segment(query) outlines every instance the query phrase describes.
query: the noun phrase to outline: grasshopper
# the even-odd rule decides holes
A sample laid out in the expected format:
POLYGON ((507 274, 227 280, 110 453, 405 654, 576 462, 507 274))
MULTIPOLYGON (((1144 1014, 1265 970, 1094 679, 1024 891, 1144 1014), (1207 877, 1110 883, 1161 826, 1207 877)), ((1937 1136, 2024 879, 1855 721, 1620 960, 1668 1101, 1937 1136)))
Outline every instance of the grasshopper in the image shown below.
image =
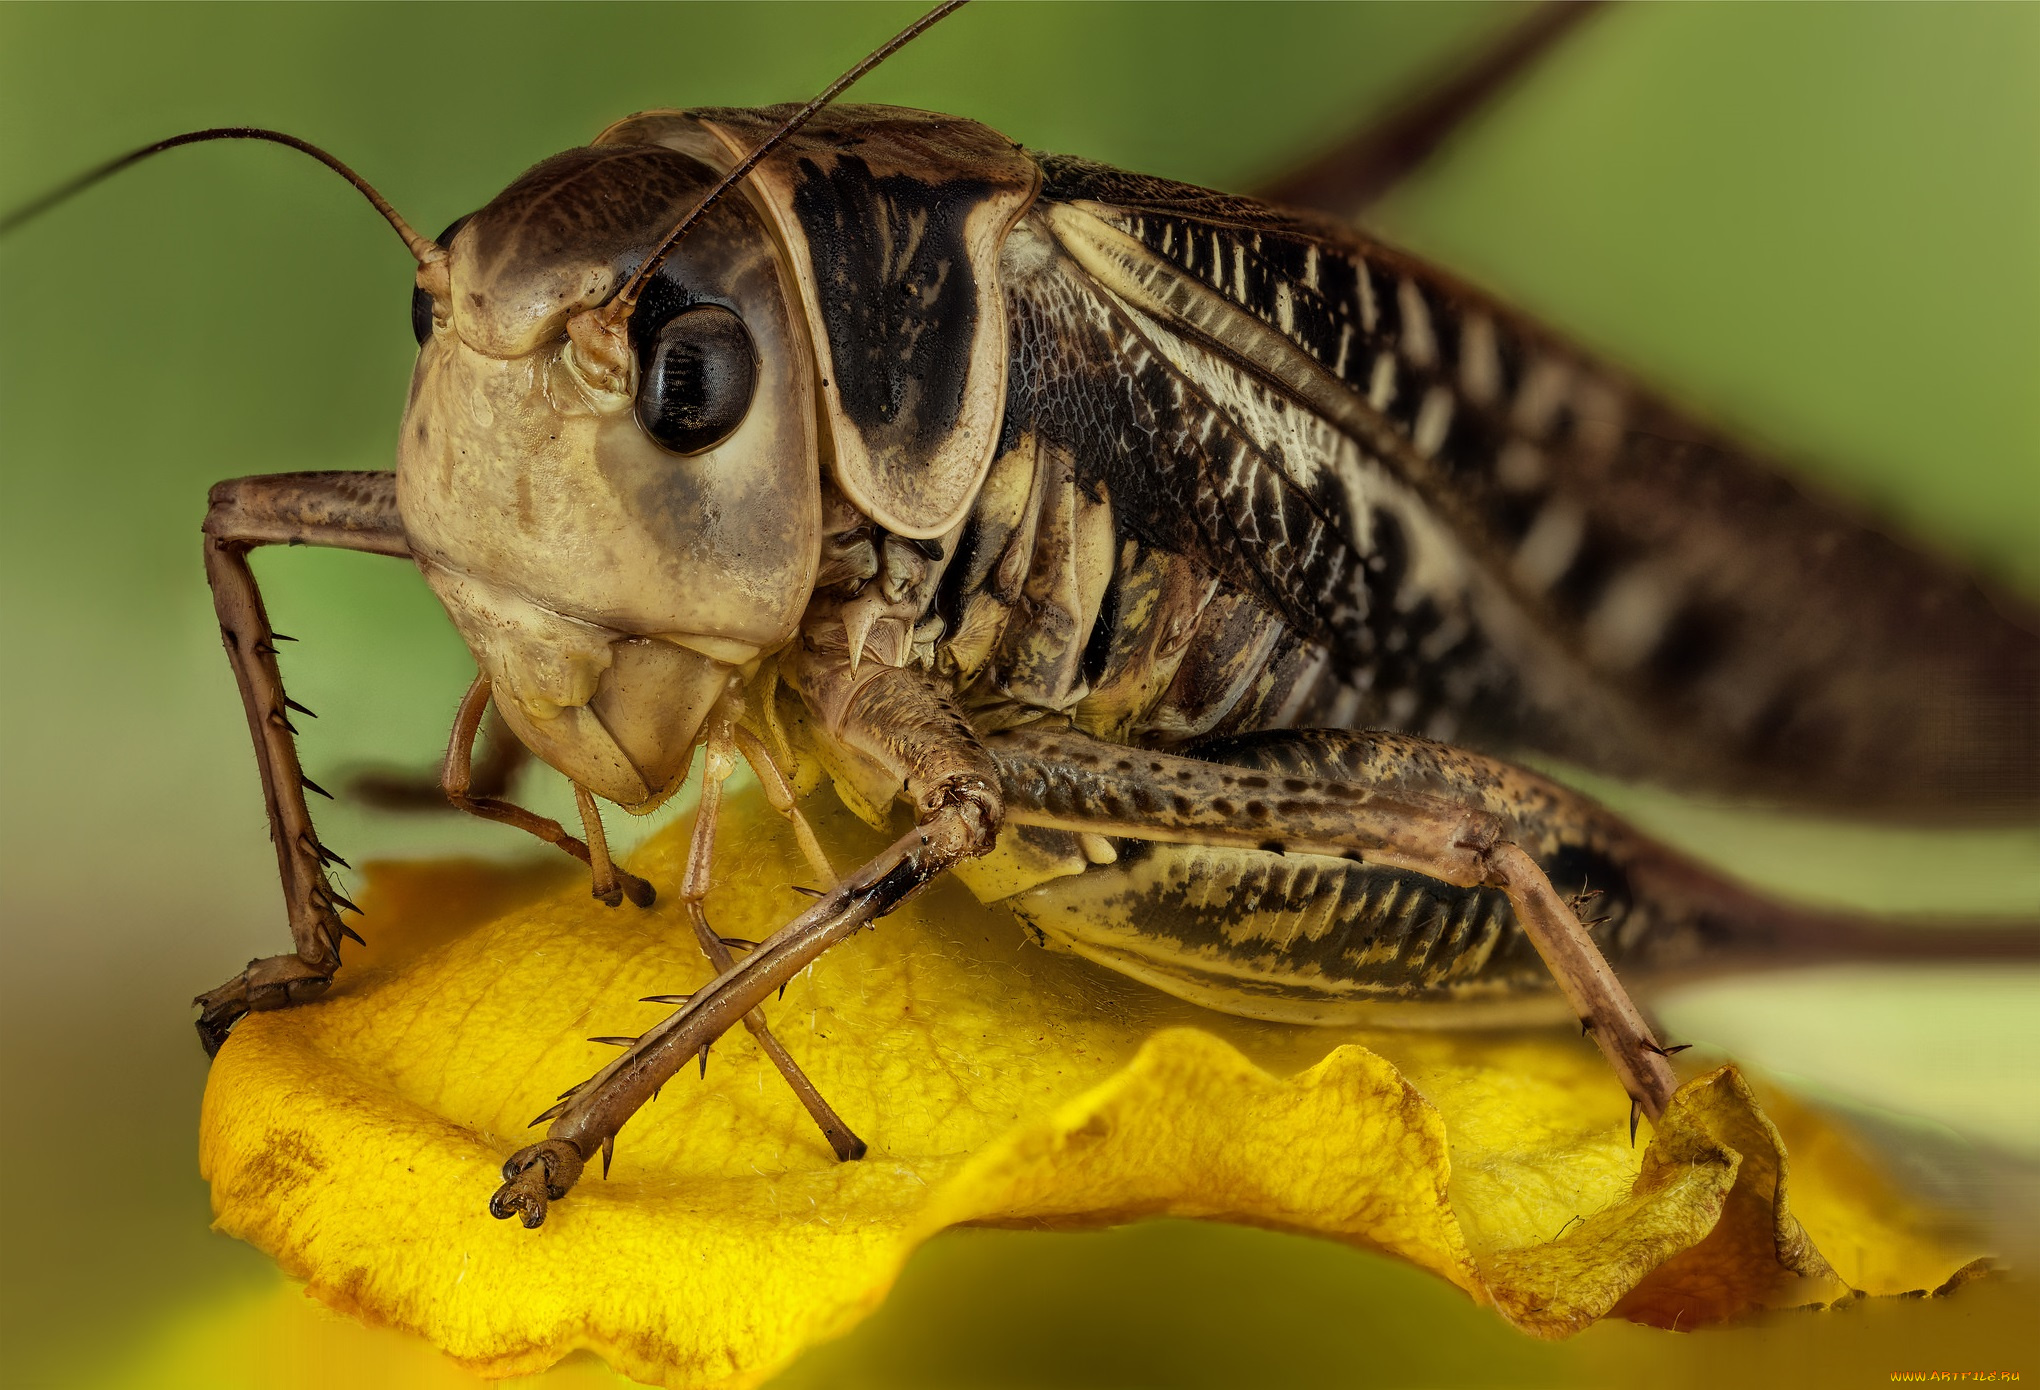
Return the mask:
POLYGON ((1608 964, 1643 973, 1766 942, 1831 947, 1853 930, 1767 905, 1501 757, 1536 752, 1628 776, 1893 811, 2028 811, 2040 789, 2040 650, 2033 616, 1784 483, 1748 454, 1451 277, 1324 221, 1024 149, 965 119, 836 106, 789 130, 789 111, 648 112, 541 166, 435 242, 384 209, 416 257, 420 356, 394 473, 247 478, 215 488, 205 555, 264 781, 296 947, 201 997, 200 1033, 214 1049, 243 1013, 313 998, 331 982, 347 930, 305 802, 290 713, 247 551, 269 543, 323 544, 413 560, 446 606, 482 670, 459 712, 443 782, 455 804, 534 832, 589 862, 599 897, 647 902, 652 890, 609 860, 594 799, 645 811, 675 791, 705 743, 708 773, 683 900, 719 976, 548 1113, 548 1137, 513 1156, 491 1210, 535 1225, 656 1086, 738 1021, 751 1027, 844 1157, 862 1147, 772 1037, 759 1009, 792 972, 950 870, 1053 941, 1206 1004, 1262 1016, 1324 1022, 1559 988, 1649 1114, 1670 1089, 1661 1049, 1608 964), (814 849, 822 896, 739 964, 702 909, 721 778, 744 758, 788 817, 819 775, 876 825, 905 803, 914 825, 889 852, 842 878, 814 849), (523 744, 574 782, 585 838, 472 787, 468 752, 490 704, 523 744))

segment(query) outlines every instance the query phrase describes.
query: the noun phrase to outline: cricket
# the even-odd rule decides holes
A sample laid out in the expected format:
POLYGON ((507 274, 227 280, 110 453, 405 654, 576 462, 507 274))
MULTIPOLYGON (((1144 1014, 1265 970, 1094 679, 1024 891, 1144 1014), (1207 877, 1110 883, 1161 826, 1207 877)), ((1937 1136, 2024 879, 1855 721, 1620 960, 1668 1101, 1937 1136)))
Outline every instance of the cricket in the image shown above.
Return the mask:
MULTIPOLYGON (((277 642, 247 557, 264 545, 334 546, 414 564, 476 660, 436 786, 449 805, 543 840, 588 866, 592 893, 622 913, 677 897, 717 975, 588 1077, 565 1076, 539 1139, 509 1157, 489 1211, 537 1228, 642 1105, 731 1028, 748 1028, 842 1160, 866 1148, 769 1025, 773 996, 820 955, 949 873, 1038 939, 1213 1010, 1306 1025, 1554 1011, 1592 1035, 1637 1115, 1659 1116, 1677 1082, 1632 985, 1746 961, 1927 954, 1905 925, 1781 904, 1670 848, 1519 760, 1545 757, 1614 777, 1879 818, 2028 822, 2040 805, 2040 610, 1905 541, 1480 290, 1354 229, 1351 220, 1576 23, 1585 7, 1543 6, 1458 74, 1262 199, 1213 191, 1024 147, 970 118, 836 100, 856 80, 963 3, 947 0, 802 106, 642 111, 543 161, 433 239, 336 157, 289 134, 234 126, 173 136, 99 168, 9 218, 11 226, 139 159, 198 140, 264 139, 317 157, 368 197, 414 258, 411 322, 420 346, 391 471, 242 476, 211 490, 203 559, 259 768, 292 945, 198 996, 197 1033, 212 1054, 247 1013, 304 1004, 334 984, 352 928, 313 819, 277 642), (718 935, 708 889, 724 782, 743 764, 793 829, 813 872, 812 899, 762 942, 718 935), (647 814, 701 767, 701 802, 684 879, 648 884, 611 857, 597 801, 647 814), (511 741, 572 783, 581 824, 569 828, 515 805, 475 755, 492 710, 511 741), (894 843, 864 865, 831 864, 800 808, 823 785, 894 843)), ((2030 955, 2027 934, 1936 934, 1935 953, 2030 955)))

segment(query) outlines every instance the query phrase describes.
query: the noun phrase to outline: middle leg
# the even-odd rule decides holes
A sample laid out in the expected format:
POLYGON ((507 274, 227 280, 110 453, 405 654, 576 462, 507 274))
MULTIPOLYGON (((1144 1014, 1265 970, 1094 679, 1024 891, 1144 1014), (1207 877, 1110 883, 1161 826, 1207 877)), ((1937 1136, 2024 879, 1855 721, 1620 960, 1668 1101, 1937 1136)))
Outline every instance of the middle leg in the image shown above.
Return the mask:
MULTIPOLYGON (((729 943, 712 928, 705 911, 724 783, 736 768, 731 725, 726 717, 713 718, 705 753, 702 791, 681 896, 698 941, 719 976, 733 970, 735 962, 729 943)), ((761 1011, 755 1008, 743 1015, 744 1025, 813 1118, 841 1162, 862 1159, 868 1148, 841 1118, 767 1026, 761 1011)))
MULTIPOLYGON (((830 688, 831 731, 898 777, 901 798, 914 808, 916 826, 884 852, 822 893, 811 906, 682 1002, 674 1014, 629 1042, 623 1053, 533 1121, 549 1124, 545 1138, 510 1155, 489 1209, 499 1220, 516 1214, 528 1228, 542 1225, 550 1202, 565 1196, 598 1150, 607 1161, 618 1129, 678 1071, 832 946, 890 912, 958 863, 985 853, 995 843, 1003 813, 998 768, 954 703, 915 672, 875 666, 830 688)), ((842 675, 842 668, 824 668, 819 683, 842 675)))
MULTIPOLYGON (((477 674, 457 712, 442 773, 442 786, 448 799, 458 809, 526 831, 589 866, 594 896, 614 907, 625 896, 640 907, 650 907, 655 899, 653 886, 616 864, 610 855, 592 796, 576 784, 575 795, 588 840, 572 837, 558 823, 500 799, 470 793, 472 749, 492 693, 487 675, 477 674)), ((728 946, 709 926, 703 907, 721 790, 712 740, 709 767, 681 897, 703 949, 719 974, 734 965, 728 946)), ((754 1009, 744 1016, 745 1025, 820 1128, 839 1160, 861 1159, 867 1147, 833 1109, 754 1009)), ((729 760, 726 736, 722 775, 727 777, 729 760)))

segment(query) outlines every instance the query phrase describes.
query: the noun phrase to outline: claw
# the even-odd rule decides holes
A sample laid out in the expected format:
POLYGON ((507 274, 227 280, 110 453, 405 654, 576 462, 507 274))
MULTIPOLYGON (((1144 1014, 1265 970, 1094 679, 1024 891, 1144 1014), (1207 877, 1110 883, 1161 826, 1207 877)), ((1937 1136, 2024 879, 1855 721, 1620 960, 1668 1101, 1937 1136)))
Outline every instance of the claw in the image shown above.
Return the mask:
POLYGON ((549 1202, 563 1198, 579 1178, 585 1162, 577 1149, 562 1140, 547 1140, 518 1151, 505 1162, 502 1171, 506 1180, 489 1201, 490 1214, 500 1220, 516 1214, 526 1229, 535 1229, 544 1223, 549 1202))
MULTIPOLYGON (((227 1038, 233 1025, 248 1012, 243 1008, 237 1011, 215 1015, 203 1014, 193 1022, 208 1060, 216 1057, 227 1038)), ((203 1003, 202 996, 192 1002, 196 1004, 203 1003)))
POLYGON ((208 1057, 216 1056, 232 1028, 250 1012, 285 1008, 317 998, 331 985, 331 970, 322 970, 293 955, 251 961, 239 975, 192 1001, 202 1011, 195 1025, 208 1057))
POLYGON ((653 906, 657 899, 656 889, 652 884, 641 878, 623 871, 619 870, 623 894, 638 908, 647 909, 653 906))

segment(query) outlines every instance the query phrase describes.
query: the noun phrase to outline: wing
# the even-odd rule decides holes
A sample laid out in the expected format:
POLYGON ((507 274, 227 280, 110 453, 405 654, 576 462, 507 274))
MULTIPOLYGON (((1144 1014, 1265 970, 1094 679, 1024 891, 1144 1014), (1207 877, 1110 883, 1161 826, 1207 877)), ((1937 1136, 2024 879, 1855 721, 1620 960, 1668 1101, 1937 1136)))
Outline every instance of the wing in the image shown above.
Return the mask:
POLYGON ((1003 266, 1015 343, 1008 412, 1074 455, 1079 475, 1109 490, 1121 528, 1251 587, 1292 627, 1329 651, 1324 698, 1299 705, 1336 721, 1412 729, 1498 752, 1543 752, 1614 773, 1851 808, 2029 816, 2040 799, 2040 617, 1902 543, 1492 300, 1419 261, 1334 226, 1231 196, 1048 155, 1042 192, 1003 266))

